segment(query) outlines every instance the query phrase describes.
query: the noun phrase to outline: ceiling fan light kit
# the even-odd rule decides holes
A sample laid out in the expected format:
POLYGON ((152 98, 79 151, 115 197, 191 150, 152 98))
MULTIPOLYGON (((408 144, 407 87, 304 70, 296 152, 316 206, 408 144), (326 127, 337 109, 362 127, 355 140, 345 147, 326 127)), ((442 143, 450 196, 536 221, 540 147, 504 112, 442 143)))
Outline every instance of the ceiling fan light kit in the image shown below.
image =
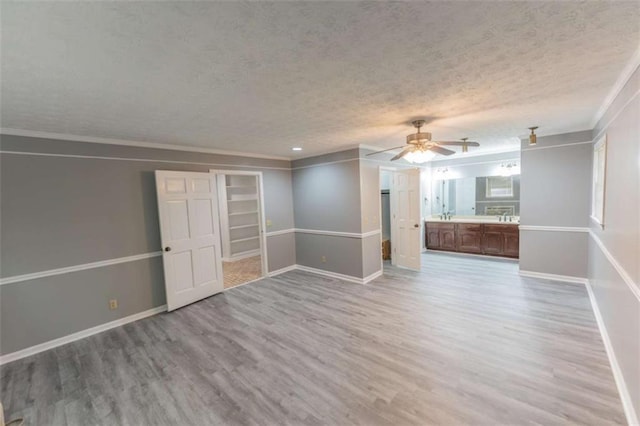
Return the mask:
POLYGON ((436 153, 432 151, 428 150, 416 150, 408 153, 404 156, 405 160, 411 163, 417 164, 421 164, 429 161, 435 157, 436 153))
POLYGON ((537 135, 535 134, 535 130, 539 127, 537 126, 529 127, 530 131, 531 129, 531 133, 529 136, 529 145, 531 146, 535 146, 537 143, 537 135))
POLYGON ((443 146, 461 146, 463 154, 468 152, 468 147, 472 146, 476 147, 479 146, 479 142, 468 141, 468 138, 462 138, 461 141, 432 141, 432 134, 429 132, 421 132, 421 128, 426 122, 426 120, 415 120, 411 122, 418 132, 410 134, 406 138, 406 142, 407 146, 396 147, 367 154, 368 155, 373 155, 392 150, 404 148, 400 153, 393 157, 390 161, 394 161, 398 159, 403 158, 410 163, 421 164, 432 160, 437 154, 446 155, 451 155, 456 152, 443 146))

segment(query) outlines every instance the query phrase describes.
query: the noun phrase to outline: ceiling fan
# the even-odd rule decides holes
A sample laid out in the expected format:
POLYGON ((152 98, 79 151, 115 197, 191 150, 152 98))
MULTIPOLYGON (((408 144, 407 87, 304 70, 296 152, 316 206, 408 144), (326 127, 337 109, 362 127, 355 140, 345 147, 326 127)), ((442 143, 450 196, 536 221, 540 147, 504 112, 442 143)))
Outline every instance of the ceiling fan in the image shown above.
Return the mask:
POLYGON ((401 146, 375 152, 366 155, 373 155, 405 147, 400 153, 393 157, 390 161, 394 161, 403 158, 412 163, 423 163, 432 159, 436 154, 447 155, 451 155, 456 152, 442 146, 461 146, 463 153, 468 151, 468 146, 480 146, 479 142, 468 141, 468 138, 463 138, 459 141, 431 141, 432 135, 428 132, 421 132, 420 128, 425 124, 425 120, 416 120, 411 123, 417 129, 416 133, 411 134, 406 137, 406 144, 409 146, 401 146))

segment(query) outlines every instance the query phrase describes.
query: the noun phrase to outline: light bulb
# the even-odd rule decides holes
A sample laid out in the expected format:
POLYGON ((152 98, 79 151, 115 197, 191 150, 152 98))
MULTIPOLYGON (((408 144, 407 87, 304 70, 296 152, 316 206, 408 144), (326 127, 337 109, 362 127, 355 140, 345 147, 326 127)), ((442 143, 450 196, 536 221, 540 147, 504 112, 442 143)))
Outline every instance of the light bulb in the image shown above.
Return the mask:
POLYGON ((405 160, 411 163, 419 164, 427 162, 434 158, 436 154, 429 150, 415 150, 403 156, 405 160))

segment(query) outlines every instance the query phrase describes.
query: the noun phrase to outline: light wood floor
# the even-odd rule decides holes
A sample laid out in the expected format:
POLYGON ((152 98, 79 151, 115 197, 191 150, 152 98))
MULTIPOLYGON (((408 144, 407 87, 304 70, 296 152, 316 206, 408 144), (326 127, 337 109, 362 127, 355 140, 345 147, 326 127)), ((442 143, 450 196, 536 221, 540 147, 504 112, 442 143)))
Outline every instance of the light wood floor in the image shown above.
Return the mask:
POLYGON ((238 424, 329 424, 392 425, 412 424, 473 425, 576 424, 606 425, 625 422, 620 401, 584 286, 517 277, 517 264, 437 254, 426 254, 422 274, 386 266, 385 276, 364 287, 296 271, 240 287, 171 313, 154 316, 2 367, 2 400, 10 418, 23 415, 31 425, 67 424, 177 424, 181 425, 238 424))

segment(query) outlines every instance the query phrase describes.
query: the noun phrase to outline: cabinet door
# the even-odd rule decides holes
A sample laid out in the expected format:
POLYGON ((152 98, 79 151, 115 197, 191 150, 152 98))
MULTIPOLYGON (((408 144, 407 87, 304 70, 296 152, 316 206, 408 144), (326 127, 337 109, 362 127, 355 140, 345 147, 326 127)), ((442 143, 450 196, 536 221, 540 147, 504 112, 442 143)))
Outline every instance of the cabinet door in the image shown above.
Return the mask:
POLYGON ((427 227, 426 231, 427 241, 427 248, 432 249, 438 249, 440 248, 439 237, 439 233, 438 229, 433 229, 432 227, 428 226, 427 227))
POLYGON ((504 232, 504 255, 506 256, 518 258, 519 256, 519 232, 504 232))
POLYGON ((483 253, 493 255, 502 255, 504 251, 504 236, 503 232, 490 230, 485 229, 483 240, 483 253))
POLYGON ((482 225, 468 224, 458 224, 457 243, 457 250, 461 252, 472 253, 482 253, 482 225))
POLYGON ((453 225, 450 227, 440 229, 439 237, 440 243, 440 248, 444 250, 449 250, 456 251, 456 246, 455 229, 453 225))

